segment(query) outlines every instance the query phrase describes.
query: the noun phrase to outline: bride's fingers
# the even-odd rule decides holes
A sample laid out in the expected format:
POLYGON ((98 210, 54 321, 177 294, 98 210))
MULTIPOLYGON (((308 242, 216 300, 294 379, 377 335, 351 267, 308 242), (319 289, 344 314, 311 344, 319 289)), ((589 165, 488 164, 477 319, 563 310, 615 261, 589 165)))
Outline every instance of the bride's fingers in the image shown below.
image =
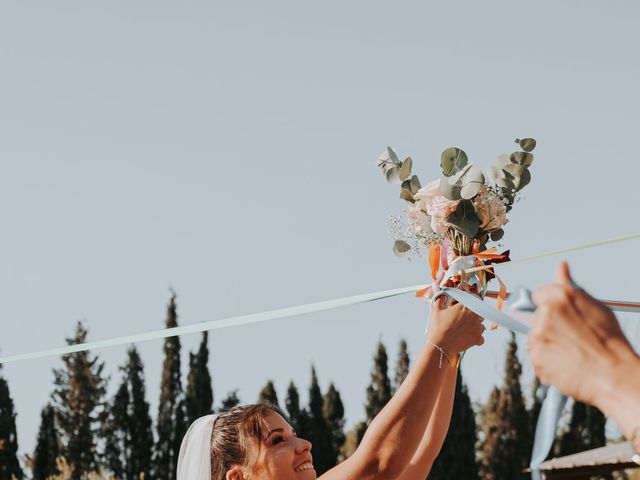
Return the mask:
POLYGON ((439 296, 441 297, 436 298, 436 299, 433 303, 434 308, 437 310, 441 310, 445 308, 446 308, 446 299, 447 297, 443 295, 439 296))

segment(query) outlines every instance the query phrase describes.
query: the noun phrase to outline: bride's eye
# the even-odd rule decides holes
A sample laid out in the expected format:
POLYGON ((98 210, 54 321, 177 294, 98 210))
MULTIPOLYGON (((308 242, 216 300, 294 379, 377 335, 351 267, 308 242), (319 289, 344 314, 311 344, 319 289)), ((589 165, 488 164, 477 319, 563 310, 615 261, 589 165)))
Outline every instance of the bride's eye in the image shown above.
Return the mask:
POLYGON ((272 441, 272 445, 275 445, 284 441, 284 437, 282 436, 275 436, 272 441))

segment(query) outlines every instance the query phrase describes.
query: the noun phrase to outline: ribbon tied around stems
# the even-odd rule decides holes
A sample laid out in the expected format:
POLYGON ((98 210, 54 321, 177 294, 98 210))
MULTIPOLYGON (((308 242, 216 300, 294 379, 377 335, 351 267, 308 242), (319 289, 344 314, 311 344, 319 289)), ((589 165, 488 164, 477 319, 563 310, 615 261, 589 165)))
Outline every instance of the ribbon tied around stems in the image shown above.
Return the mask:
POLYGON ((496 274, 493 268, 485 270, 480 270, 467 274, 466 270, 476 267, 510 261, 508 250, 502 253, 497 253, 496 248, 492 247, 479 253, 479 242, 474 242, 471 255, 454 257, 449 265, 446 253, 449 247, 449 243, 446 238, 441 245, 434 243, 429 246, 429 262, 432 280, 432 285, 417 291, 415 296, 431 298, 443 288, 448 287, 456 288, 463 284, 467 285, 471 289, 475 286, 478 293, 481 297, 485 296, 488 283, 494 277, 499 283, 499 289, 497 297, 497 308, 502 311, 507 295, 507 289, 505 284, 496 274), (441 264, 443 268, 439 274, 441 264))

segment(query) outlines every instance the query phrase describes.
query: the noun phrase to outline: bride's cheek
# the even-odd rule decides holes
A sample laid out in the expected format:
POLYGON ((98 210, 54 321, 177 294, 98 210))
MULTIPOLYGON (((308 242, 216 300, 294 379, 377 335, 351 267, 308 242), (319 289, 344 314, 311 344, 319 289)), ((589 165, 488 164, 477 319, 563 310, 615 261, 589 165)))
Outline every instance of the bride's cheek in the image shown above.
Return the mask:
POLYGON ((277 466, 281 466, 284 464, 291 464, 291 449, 287 448, 281 448, 274 452, 273 457, 274 462, 277 466))

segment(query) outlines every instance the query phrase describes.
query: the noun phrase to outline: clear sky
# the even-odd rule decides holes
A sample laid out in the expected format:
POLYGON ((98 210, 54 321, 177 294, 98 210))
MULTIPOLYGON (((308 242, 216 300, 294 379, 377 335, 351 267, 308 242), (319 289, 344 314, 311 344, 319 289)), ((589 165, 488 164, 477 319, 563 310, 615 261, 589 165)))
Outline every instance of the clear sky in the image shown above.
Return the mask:
MULTIPOLYGON (((0 291, 2 295, 0 346, 4 355, 61 346, 78 320, 86 320, 92 340, 141 332, 162 327, 171 286, 177 291, 180 325, 418 283, 427 280, 426 265, 397 259, 391 252, 388 217, 401 211, 403 203, 375 168, 375 160, 386 145, 393 145, 401 156, 411 155, 422 183, 438 177, 440 151, 449 146, 461 146, 477 166, 488 168, 498 154, 511 152, 515 137, 534 136, 538 141, 531 183, 511 213, 504 240, 514 259, 579 243, 639 231, 637 133, 640 127, 639 5, 634 1, 445 2, 289 2, 107 1, 3 2, 0 11, 0 291)), ((273 378, 281 398, 291 378, 305 394, 313 361, 323 389, 333 380, 345 400, 349 426, 364 416, 365 391, 377 339, 385 341, 393 364, 400 338, 407 338, 414 356, 422 342, 427 306, 409 295, 383 302, 217 332, 209 338, 216 404, 230 389, 239 388, 242 401, 254 401, 265 382, 273 378)), ((567 255, 578 281, 598 296, 639 301, 637 241, 567 255)), ((60 360, 49 358, 4 366, 17 409, 21 451, 33 449, 41 409, 52 390, 52 369, 60 360)), ((482 402, 501 377, 507 332, 490 333, 485 347, 469 353, 462 368, 474 399, 482 402)), ((555 257, 502 269, 507 285, 539 286, 551 278, 555 257)), ((148 396, 156 416, 162 341, 139 345, 146 365, 148 396)), ((116 385, 126 348, 99 350, 116 385)), ((197 345, 199 335, 183 337, 184 354, 197 345)), ((532 373, 523 353, 527 383, 532 373)))

